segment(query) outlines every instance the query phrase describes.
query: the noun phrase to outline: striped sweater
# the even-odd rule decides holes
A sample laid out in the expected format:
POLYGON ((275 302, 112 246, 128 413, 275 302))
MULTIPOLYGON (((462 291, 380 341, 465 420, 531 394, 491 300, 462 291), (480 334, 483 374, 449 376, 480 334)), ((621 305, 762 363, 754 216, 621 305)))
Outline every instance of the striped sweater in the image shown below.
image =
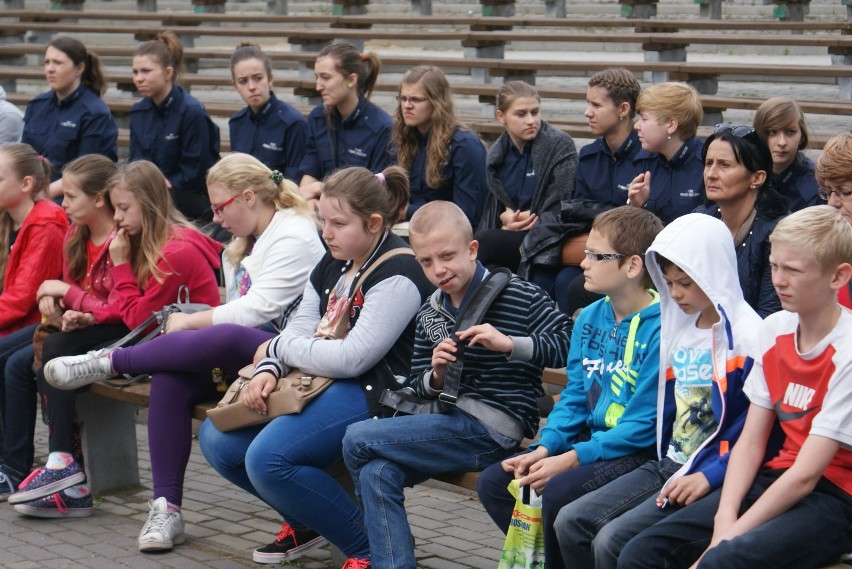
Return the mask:
MULTIPOLYGON (((565 367, 572 324, 540 288, 514 276, 488 311, 482 320, 513 339, 514 348, 511 354, 498 353, 477 345, 466 350, 459 394, 478 399, 518 419, 523 424, 525 437, 534 437, 538 426, 539 416, 537 401, 542 394, 541 378, 544 367, 565 367)), ((434 347, 451 333, 455 320, 444 308, 444 293, 438 289, 417 313, 411 384, 419 396, 435 398, 435 394, 428 386, 431 370, 431 360, 434 347)))

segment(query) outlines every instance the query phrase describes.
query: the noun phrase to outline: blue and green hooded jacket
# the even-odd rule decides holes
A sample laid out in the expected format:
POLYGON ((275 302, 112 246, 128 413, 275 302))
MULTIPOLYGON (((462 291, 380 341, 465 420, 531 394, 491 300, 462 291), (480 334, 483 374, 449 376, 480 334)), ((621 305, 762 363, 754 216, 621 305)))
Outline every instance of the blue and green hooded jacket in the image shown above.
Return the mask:
POLYGON ((660 310, 658 293, 648 290, 654 299, 647 307, 616 322, 609 296, 583 308, 573 328, 566 372, 567 384, 541 432, 540 442, 530 447, 545 446, 551 457, 574 449, 581 464, 613 459, 652 448, 655 440, 655 407, 659 361, 660 310))

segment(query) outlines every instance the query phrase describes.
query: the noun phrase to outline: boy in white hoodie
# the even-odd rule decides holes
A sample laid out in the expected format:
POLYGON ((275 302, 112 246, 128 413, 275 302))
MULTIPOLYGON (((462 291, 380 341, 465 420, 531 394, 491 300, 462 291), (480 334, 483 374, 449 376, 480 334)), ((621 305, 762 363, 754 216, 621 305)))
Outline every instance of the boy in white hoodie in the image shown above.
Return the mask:
MULTIPOLYGON (((669 292, 660 295, 661 313, 660 370, 657 400, 657 440, 658 460, 650 462, 562 508, 554 524, 565 567, 608 569, 631 562, 621 551, 631 539, 659 521, 675 514, 722 485, 730 448, 741 431, 748 402, 741 389, 748 371, 743 365, 760 319, 744 300, 739 284, 734 246, 730 232, 720 220, 701 214, 690 214, 674 220, 657 237, 645 256, 648 269, 658 290, 669 292)), ((641 560, 660 568, 661 558, 641 560)), ((700 552, 700 547, 684 565, 688 566, 700 552)))

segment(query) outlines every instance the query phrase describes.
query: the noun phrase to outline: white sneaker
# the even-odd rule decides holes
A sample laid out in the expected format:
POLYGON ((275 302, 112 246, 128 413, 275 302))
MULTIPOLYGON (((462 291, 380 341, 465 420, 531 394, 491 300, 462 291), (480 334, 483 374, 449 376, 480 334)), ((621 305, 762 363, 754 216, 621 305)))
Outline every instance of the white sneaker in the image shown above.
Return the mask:
POLYGON ((170 512, 165 497, 160 497, 151 503, 151 509, 147 522, 139 534, 138 543, 138 551, 160 551, 172 549, 174 545, 183 543, 185 539, 184 532, 184 522, 180 512, 170 512))
POLYGON ((60 357, 50 360, 44 367, 45 378, 50 385, 58 389, 67 390, 72 390, 80 388, 94 382, 110 378, 115 375, 109 354, 112 350, 102 349, 101 350, 91 351, 84 355, 60 357))

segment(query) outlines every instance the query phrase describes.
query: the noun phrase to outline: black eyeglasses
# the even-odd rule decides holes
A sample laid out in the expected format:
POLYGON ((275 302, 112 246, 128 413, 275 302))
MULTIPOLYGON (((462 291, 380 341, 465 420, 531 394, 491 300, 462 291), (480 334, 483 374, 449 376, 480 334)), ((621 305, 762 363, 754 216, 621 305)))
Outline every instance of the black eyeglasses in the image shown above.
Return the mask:
POLYGON ((584 252, 586 259, 590 261, 598 262, 615 259, 625 258, 628 255, 620 253, 594 253, 586 249, 584 252))
POLYGON ((730 123, 720 123, 715 125, 713 134, 716 135, 723 134, 730 132, 735 136, 743 138, 757 131, 753 127, 746 125, 734 125, 730 123))

